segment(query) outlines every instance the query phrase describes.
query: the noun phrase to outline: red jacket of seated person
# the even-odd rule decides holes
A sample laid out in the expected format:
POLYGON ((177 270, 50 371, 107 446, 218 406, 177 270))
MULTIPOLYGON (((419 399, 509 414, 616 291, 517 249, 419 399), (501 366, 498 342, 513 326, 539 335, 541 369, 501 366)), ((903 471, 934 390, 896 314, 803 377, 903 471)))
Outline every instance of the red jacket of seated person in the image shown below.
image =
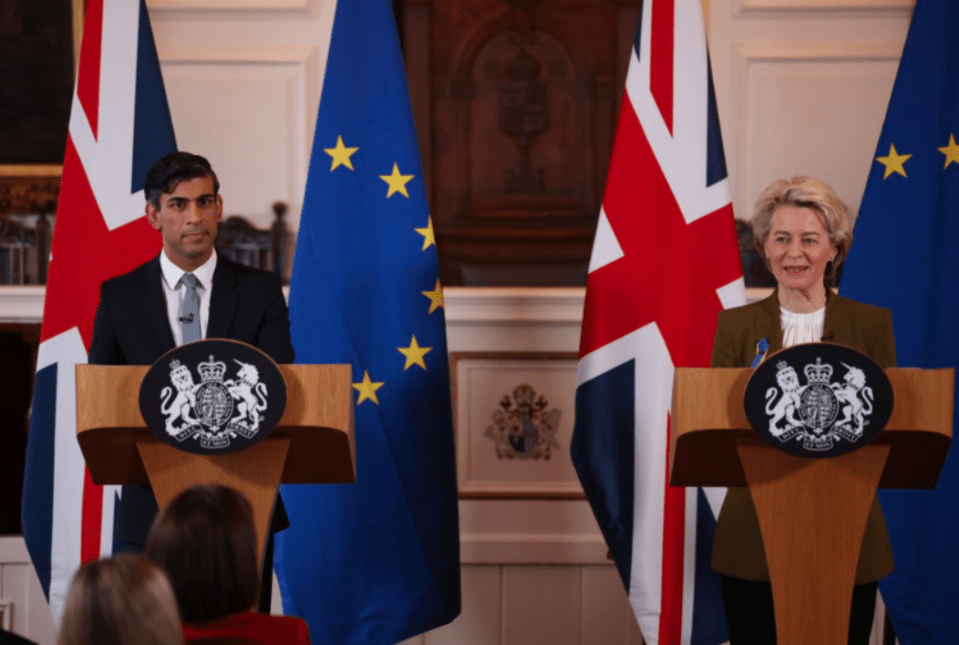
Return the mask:
POLYGON ((183 634, 187 645, 242 644, 261 645, 310 645, 307 623, 301 618, 289 616, 275 616, 250 612, 244 612, 201 624, 183 624, 183 634))

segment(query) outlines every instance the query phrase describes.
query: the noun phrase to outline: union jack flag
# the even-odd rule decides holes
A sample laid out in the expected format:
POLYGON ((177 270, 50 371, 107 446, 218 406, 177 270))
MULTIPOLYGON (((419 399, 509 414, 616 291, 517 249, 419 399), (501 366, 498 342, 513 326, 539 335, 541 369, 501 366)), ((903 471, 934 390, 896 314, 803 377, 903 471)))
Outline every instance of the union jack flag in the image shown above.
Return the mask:
POLYGON ((743 281, 707 50, 700 0, 645 0, 633 48, 606 187, 589 269, 577 378, 576 415, 572 449, 574 464, 629 596, 647 645, 710 645, 728 640, 718 575, 710 569, 713 528, 725 491, 668 486, 668 428, 674 368, 708 365, 719 309, 744 303, 743 281))
POLYGON ((69 129, 46 294, 32 410, 22 508, 24 538, 55 619, 59 620, 69 582, 81 563, 112 553, 114 512, 119 488, 93 485, 76 440, 74 365, 86 362, 101 281, 133 269, 160 252, 161 240, 145 219, 143 185, 148 168, 158 157, 177 149, 150 23, 144 0, 89 0, 69 129))

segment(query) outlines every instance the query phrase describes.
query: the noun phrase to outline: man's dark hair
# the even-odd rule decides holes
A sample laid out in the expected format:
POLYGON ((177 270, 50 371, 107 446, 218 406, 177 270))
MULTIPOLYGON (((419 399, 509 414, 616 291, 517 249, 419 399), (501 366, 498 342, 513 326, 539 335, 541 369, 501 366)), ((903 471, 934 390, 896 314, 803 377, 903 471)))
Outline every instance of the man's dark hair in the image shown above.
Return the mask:
POLYGON ((182 492, 161 511, 153 523, 146 542, 144 554, 162 568, 170 579, 184 623, 195 623, 209 621, 250 610, 258 599, 259 562, 252 510, 248 500, 235 489, 219 485, 196 485, 182 492))
POLYGON ((173 192, 181 181, 211 176, 213 180, 214 196, 218 195, 220 185, 216 175, 207 159, 199 155, 181 151, 168 154, 156 161, 147 173, 144 190, 147 201, 156 208, 160 209, 160 198, 162 194, 169 194, 173 192))

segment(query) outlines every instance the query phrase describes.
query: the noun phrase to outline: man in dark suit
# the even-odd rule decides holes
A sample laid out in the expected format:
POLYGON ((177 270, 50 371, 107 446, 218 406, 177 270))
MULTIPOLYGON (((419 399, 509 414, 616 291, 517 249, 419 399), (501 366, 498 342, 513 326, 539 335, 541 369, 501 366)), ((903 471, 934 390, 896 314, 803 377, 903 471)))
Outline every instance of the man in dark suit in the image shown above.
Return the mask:
MULTIPOLYGON (((214 252, 214 242, 223 210, 218 179, 205 157, 178 151, 157 160, 146 177, 146 218, 162 237, 163 251, 155 258, 128 273, 103 282, 88 359, 91 364, 124 365, 149 365, 175 346, 201 338, 229 338, 255 345, 279 363, 292 363, 294 355, 290 339, 288 311, 279 275, 238 264, 214 252)), ((115 534, 130 550, 141 551, 148 531, 158 509, 150 486, 124 486, 115 534)), ((278 503, 276 515, 285 523, 285 513, 278 503)))

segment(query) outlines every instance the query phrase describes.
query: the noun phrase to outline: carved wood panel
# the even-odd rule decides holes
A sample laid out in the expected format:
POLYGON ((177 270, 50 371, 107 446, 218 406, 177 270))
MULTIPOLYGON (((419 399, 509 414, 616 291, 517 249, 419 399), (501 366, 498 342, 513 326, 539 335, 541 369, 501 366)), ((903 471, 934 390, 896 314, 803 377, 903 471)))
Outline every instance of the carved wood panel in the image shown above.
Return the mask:
POLYGON ((405 0, 402 13, 404 49, 444 285, 584 285, 595 225, 601 201, 628 59, 638 17, 641 0, 405 0))

